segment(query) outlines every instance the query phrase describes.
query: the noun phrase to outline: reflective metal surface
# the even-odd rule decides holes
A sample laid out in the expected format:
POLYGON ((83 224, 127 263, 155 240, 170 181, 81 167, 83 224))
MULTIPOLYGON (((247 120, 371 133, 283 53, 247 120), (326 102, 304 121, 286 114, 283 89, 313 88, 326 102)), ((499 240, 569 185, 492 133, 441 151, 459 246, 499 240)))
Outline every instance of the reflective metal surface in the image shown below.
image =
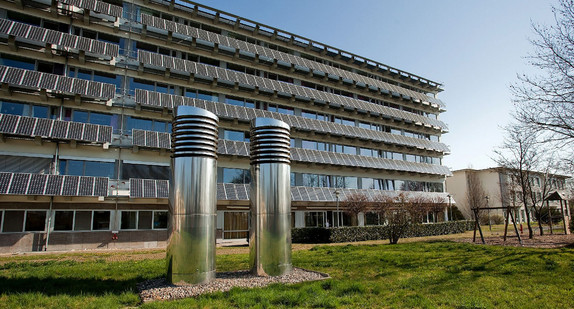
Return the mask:
POLYGON ((289 126, 283 122, 275 119, 257 118, 251 122, 251 139, 250 148, 251 173, 252 177, 250 198, 251 214, 250 245, 250 265, 253 273, 262 276, 277 276, 290 273, 292 269, 291 260, 291 199, 290 176, 290 139, 289 126))
POLYGON ((215 241, 216 219, 216 170, 217 124, 218 118, 210 112, 198 108, 185 106, 177 108, 173 125, 172 144, 173 149, 169 204, 170 218, 170 225, 168 229, 170 233, 167 254, 168 279, 171 283, 179 285, 203 283, 208 282, 215 278, 215 241))

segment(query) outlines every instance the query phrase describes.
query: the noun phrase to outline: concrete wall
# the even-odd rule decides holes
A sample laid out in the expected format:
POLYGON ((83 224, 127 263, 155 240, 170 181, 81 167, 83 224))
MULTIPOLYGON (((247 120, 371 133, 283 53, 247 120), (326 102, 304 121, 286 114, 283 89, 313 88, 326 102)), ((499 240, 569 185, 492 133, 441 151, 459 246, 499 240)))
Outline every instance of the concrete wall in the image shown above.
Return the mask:
MULTIPOLYGON (((70 232, 51 232, 49 240, 48 251, 68 251, 98 249, 110 249, 165 248, 167 244, 167 230, 151 230, 149 231, 121 231, 118 235, 118 240, 112 240, 112 234, 110 231, 70 232)), ((46 238, 46 233, 33 233, 16 233, 2 234, 0 238, 0 254, 23 252, 44 251, 46 238)))

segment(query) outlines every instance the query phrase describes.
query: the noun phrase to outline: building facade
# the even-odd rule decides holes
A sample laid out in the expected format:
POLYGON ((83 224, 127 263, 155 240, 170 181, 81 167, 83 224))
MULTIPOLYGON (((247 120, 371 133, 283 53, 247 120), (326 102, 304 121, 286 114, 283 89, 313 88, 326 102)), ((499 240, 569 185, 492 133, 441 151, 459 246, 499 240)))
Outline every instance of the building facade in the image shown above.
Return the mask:
MULTIPOLYGON (((447 178, 446 183, 446 188, 451 196, 456 202, 457 206, 467 219, 473 220, 474 218, 468 202, 468 182, 469 174, 474 173, 481 185, 484 191, 484 207, 498 208, 487 211, 487 215, 504 217, 506 212, 506 206, 515 209, 514 216, 518 222, 526 222, 526 209, 522 201, 522 190, 515 178, 514 173, 504 168, 498 167, 478 170, 468 169, 456 170, 452 172, 452 176, 447 178)), ((560 175, 546 175, 536 172, 529 172, 529 181, 537 203, 538 204, 556 192, 564 197, 566 180, 571 177, 560 175)), ((547 202, 550 207, 562 212, 560 200, 552 200, 547 202)), ((570 212, 568 204, 565 199, 562 206, 567 217, 570 212)), ((530 214, 534 214, 533 210, 530 214)))
POLYGON ((0 252, 43 250, 69 250, 94 248, 163 247, 167 239, 171 120, 173 107, 181 104, 197 106, 214 112, 220 119, 218 159, 218 239, 244 238, 248 235, 249 121, 256 117, 278 118, 291 125, 293 227, 347 225, 351 221, 338 206, 348 193, 362 192, 370 196, 406 191, 444 197, 444 180, 451 172, 440 162, 450 149, 439 140, 448 127, 439 119, 446 106, 436 97, 442 89, 440 84, 421 77, 300 36, 192 2, 179 1, 16 0, 0 2, 0 252))

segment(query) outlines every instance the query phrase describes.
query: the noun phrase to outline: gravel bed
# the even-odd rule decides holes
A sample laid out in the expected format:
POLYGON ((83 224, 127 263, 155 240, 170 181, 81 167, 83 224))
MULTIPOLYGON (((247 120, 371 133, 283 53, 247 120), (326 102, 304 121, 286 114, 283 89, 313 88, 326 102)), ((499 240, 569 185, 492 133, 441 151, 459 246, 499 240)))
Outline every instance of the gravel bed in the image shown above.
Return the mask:
POLYGON ((230 291, 233 287, 248 288, 263 287, 273 283, 277 283, 292 284, 301 282, 322 280, 330 278, 328 274, 305 270, 300 268, 294 268, 290 274, 279 276, 269 276, 265 277, 252 275, 250 271, 218 272, 215 279, 211 282, 202 284, 179 286, 170 284, 165 278, 159 278, 148 280, 137 285, 140 297, 144 302, 159 300, 172 300, 198 296, 207 293, 230 291))

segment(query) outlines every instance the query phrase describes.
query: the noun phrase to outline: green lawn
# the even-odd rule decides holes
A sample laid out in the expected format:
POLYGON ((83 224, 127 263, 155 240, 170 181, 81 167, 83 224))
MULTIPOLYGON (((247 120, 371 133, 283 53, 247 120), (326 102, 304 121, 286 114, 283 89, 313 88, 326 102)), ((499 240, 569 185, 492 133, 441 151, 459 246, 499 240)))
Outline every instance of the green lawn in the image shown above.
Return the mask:
MULTIPOLYGON (((205 295, 198 298, 167 302, 158 302, 141 305, 135 288, 137 282, 162 275, 164 271, 164 260, 145 260, 117 262, 107 262, 96 254, 90 254, 81 261, 56 261, 33 262, 17 258, 0 266, 0 308, 34 307, 73 308, 115 308, 120 307, 169 308, 173 307, 190 308, 314 307, 347 307, 432 308, 436 307, 459 308, 574 308, 574 248, 552 249, 541 249, 485 246, 447 242, 414 242, 400 245, 319 246, 312 249, 293 252, 293 266, 329 273, 333 279, 317 282, 309 282, 288 286, 276 285, 254 290, 234 289, 229 292, 205 295)), ((246 254, 217 255, 217 271, 247 269, 248 258, 246 254)))

